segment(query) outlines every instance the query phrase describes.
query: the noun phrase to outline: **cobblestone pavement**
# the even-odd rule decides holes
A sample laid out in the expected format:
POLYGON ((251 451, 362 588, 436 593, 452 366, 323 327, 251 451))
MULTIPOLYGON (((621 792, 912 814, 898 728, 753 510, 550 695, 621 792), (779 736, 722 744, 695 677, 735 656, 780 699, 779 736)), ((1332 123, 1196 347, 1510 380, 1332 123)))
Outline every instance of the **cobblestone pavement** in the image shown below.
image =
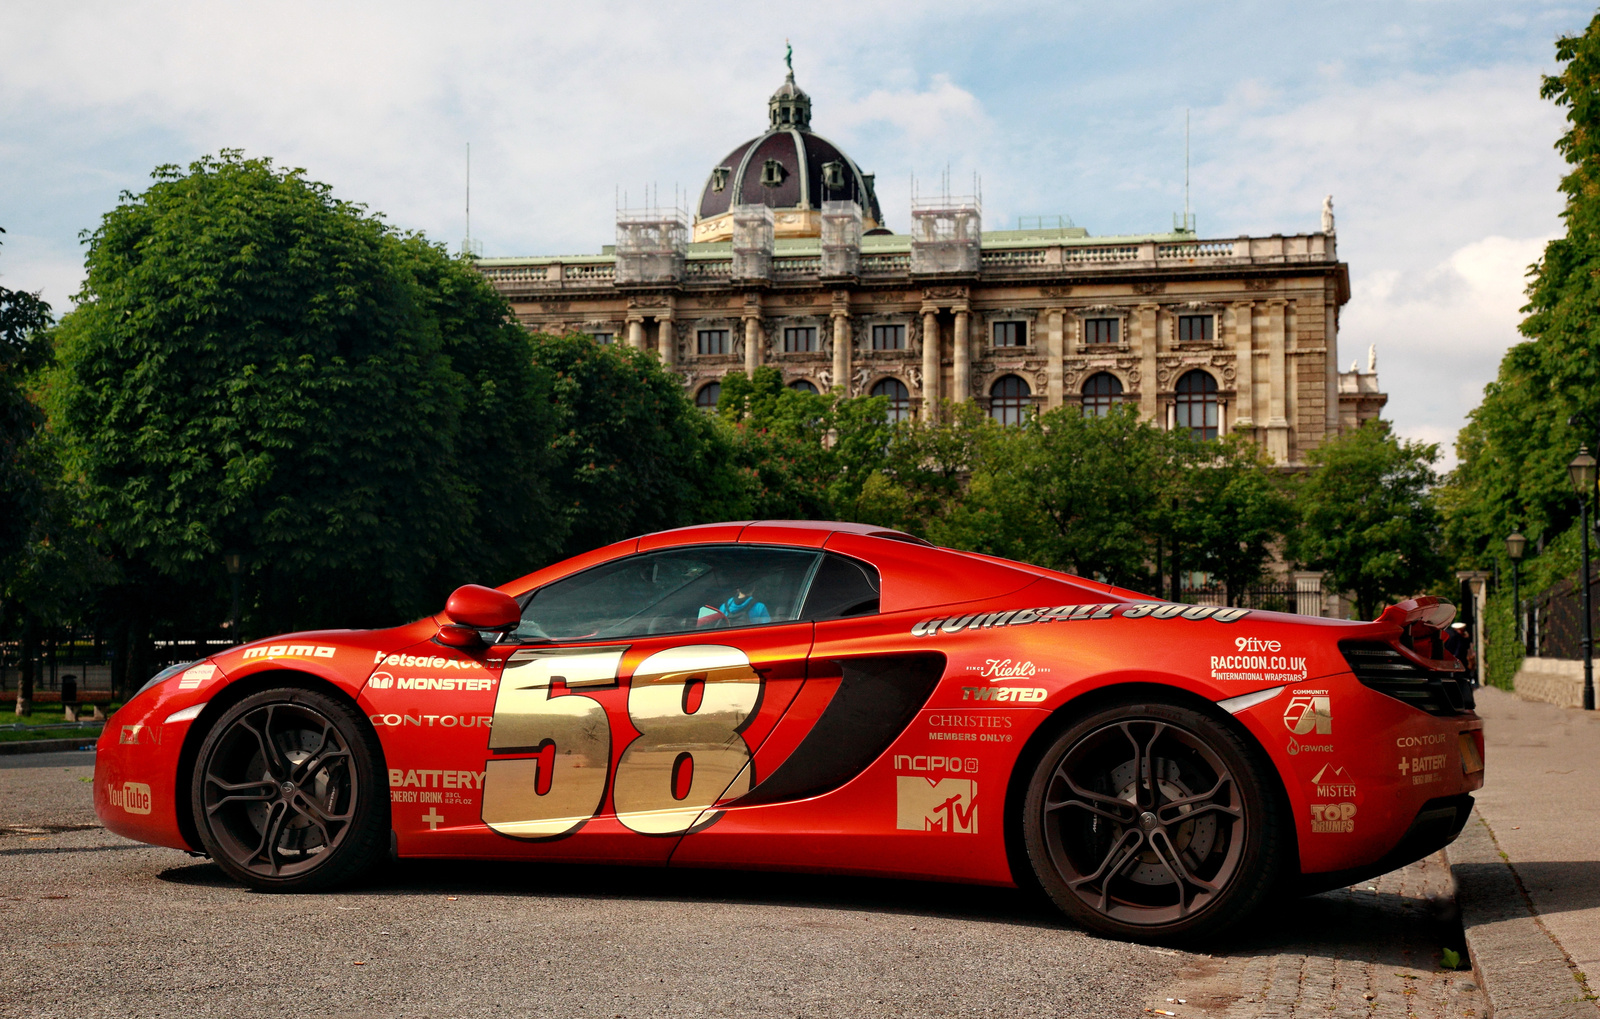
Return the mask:
POLYGON ((1256 923, 1255 929, 1232 939, 1214 954, 1193 956, 1174 980, 1150 997, 1140 1015, 1161 1014, 1210 1019, 1290 1019, 1368 1017, 1407 1019, 1479 1019, 1486 1014, 1484 998, 1470 971, 1452 972, 1441 967, 1441 949, 1449 947, 1465 958, 1449 868, 1440 853, 1369 882, 1286 904, 1256 923))

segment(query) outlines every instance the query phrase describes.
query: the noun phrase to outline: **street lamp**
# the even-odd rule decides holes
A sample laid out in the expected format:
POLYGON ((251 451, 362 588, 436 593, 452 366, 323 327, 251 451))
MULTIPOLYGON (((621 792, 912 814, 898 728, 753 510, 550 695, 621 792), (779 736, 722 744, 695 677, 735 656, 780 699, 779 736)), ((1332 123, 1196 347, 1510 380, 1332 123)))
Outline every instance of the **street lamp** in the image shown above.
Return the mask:
POLYGON ((230 577, 232 590, 232 605, 227 626, 231 635, 236 641, 240 609, 240 588, 243 565, 243 554, 237 551, 226 551, 223 556, 226 569, 230 577))
POLYGON ((1513 576, 1513 606, 1515 638, 1519 645, 1522 643, 1519 577, 1519 563, 1526 551, 1527 539, 1520 532, 1515 531, 1505 539, 1507 555, 1511 561, 1513 576))
POLYGON ((1582 534, 1582 578, 1583 634, 1582 641, 1584 664, 1583 708, 1592 711, 1595 707, 1593 671, 1590 575, 1590 549, 1588 527, 1588 508, 1589 494, 1595 489, 1597 474, 1597 462, 1584 445, 1569 464, 1570 480, 1580 499, 1580 522, 1582 534))

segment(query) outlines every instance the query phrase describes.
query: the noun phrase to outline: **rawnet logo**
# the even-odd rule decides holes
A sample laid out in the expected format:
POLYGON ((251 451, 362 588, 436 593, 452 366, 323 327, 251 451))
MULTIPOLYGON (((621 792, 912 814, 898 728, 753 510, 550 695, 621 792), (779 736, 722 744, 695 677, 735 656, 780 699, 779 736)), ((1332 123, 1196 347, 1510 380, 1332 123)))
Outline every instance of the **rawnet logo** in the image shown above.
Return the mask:
POLYGON ((119 787, 108 783, 107 788, 108 798, 111 804, 122 809, 127 813, 139 815, 150 815, 152 805, 152 793, 149 784, 131 782, 125 782, 119 787))
POLYGON ((1299 692, 1291 697, 1284 714, 1284 724, 1294 735, 1319 734, 1331 734, 1331 699, 1325 689, 1299 692))
POLYGON ((947 778, 935 779, 897 775, 897 829, 932 832, 977 834, 976 804, 977 784, 976 780, 947 778))

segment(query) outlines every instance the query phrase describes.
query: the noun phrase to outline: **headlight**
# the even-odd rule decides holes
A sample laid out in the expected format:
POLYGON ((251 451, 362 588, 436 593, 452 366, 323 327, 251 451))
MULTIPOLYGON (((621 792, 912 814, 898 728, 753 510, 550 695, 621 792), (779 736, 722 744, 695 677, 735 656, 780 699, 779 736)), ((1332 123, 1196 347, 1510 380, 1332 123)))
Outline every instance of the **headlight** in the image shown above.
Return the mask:
POLYGON ((156 674, 144 684, 135 695, 141 694, 152 687, 195 664, 195 661, 186 661, 169 666, 156 674))

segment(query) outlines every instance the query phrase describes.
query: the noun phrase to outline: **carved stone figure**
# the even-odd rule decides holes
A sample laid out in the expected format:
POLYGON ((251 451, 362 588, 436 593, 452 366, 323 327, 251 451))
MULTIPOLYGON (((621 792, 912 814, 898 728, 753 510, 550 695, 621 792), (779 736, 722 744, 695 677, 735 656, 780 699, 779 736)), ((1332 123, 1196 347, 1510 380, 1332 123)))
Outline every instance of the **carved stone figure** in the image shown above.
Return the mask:
POLYGON ((1335 233, 1335 218, 1333 208, 1333 200, 1331 194, 1325 197, 1322 207, 1321 216, 1322 233, 1331 235, 1335 233))

